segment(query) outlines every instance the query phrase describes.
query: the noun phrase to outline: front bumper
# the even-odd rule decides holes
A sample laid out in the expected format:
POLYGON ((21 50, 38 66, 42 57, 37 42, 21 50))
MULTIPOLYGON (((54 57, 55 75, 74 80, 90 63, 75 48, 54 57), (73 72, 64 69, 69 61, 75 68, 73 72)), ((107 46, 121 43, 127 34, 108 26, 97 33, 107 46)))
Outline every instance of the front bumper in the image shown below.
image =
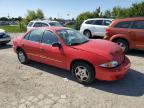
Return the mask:
POLYGON ((5 37, 7 38, 2 38, 0 39, 0 43, 7 43, 11 41, 11 38, 9 37, 5 37))
POLYGON ((96 77, 95 75, 96 79, 107 81, 113 81, 118 80, 122 78, 127 74, 128 70, 129 69, 131 65, 130 61, 126 56, 125 59, 123 63, 119 66, 115 68, 111 69, 105 68, 99 67, 101 66, 97 66, 95 67, 96 73, 96 77))
POLYGON ((0 34, 0 43, 7 43, 11 41, 11 39, 9 35, 7 34, 0 34))

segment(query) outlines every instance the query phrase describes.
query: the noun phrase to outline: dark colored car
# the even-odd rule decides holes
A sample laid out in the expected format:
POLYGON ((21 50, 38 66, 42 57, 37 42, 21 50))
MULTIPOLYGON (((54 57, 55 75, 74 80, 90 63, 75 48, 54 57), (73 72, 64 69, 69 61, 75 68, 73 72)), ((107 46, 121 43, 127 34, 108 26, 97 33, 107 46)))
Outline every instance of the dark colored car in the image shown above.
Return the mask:
POLYGON ((126 53, 129 49, 142 49, 143 51, 144 47, 144 17, 140 17, 142 18, 133 18, 119 19, 112 21, 112 22, 108 28, 106 30, 106 37, 105 35, 104 39, 112 41, 118 43, 126 53))
POLYGON ((5 44, 11 41, 11 38, 10 37, 4 30, 0 29, 0 44, 5 44))

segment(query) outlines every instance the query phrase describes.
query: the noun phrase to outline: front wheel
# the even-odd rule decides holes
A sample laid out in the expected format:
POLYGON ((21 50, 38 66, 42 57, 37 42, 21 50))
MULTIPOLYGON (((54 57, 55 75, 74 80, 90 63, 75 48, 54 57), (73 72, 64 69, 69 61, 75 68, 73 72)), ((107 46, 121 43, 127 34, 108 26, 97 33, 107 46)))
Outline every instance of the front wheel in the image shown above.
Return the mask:
POLYGON ((23 64, 27 64, 29 61, 24 51, 22 50, 18 50, 17 53, 19 61, 23 64))
POLYGON ((128 52, 129 48, 128 42, 122 39, 118 39, 114 41, 116 43, 120 46, 125 53, 128 52))
POLYGON ((82 84, 88 84, 92 83, 95 79, 94 69, 88 64, 84 62, 75 62, 77 63, 73 63, 75 64, 73 65, 71 70, 72 74, 72 75, 76 81, 82 84))
POLYGON ((93 37, 92 36, 91 32, 89 30, 85 30, 84 32, 85 33, 83 34, 89 38, 93 37))

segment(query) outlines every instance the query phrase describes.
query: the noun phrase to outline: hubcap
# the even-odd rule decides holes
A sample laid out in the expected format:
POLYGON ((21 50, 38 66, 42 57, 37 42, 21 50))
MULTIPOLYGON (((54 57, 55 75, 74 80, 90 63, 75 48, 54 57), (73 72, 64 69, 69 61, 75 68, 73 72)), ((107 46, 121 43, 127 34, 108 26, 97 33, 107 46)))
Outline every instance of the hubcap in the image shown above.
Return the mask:
POLYGON ((89 37, 91 36, 90 32, 85 32, 85 34, 88 38, 89 37))
POLYGON ((22 62, 26 61, 25 60, 25 56, 23 52, 21 51, 19 51, 18 56, 19 56, 19 60, 22 62))
POLYGON ((87 70, 84 66, 78 66, 77 68, 76 66, 75 72, 76 78, 80 80, 81 81, 87 81, 89 77, 89 74, 87 70))
POLYGON ((122 49, 124 52, 126 48, 126 45, 124 43, 118 42, 118 44, 122 49))

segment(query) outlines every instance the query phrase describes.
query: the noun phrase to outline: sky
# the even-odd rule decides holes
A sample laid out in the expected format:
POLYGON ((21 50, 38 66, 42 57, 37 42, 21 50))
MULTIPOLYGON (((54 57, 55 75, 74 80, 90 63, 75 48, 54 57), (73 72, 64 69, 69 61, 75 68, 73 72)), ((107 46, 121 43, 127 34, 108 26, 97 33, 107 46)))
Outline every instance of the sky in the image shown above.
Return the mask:
POLYGON ((0 17, 4 17, 3 16, 7 17, 9 13, 10 18, 11 17, 16 17, 20 16, 24 17, 26 14, 28 9, 31 10, 35 10, 39 8, 42 9, 44 13, 46 18, 52 17, 55 18, 66 18, 64 19, 74 18, 82 12, 89 11, 93 11, 100 6, 102 11, 104 11, 108 9, 111 10, 114 6, 129 7, 134 3, 139 2, 137 3, 144 1, 144 0, 0 0, 0 17))

